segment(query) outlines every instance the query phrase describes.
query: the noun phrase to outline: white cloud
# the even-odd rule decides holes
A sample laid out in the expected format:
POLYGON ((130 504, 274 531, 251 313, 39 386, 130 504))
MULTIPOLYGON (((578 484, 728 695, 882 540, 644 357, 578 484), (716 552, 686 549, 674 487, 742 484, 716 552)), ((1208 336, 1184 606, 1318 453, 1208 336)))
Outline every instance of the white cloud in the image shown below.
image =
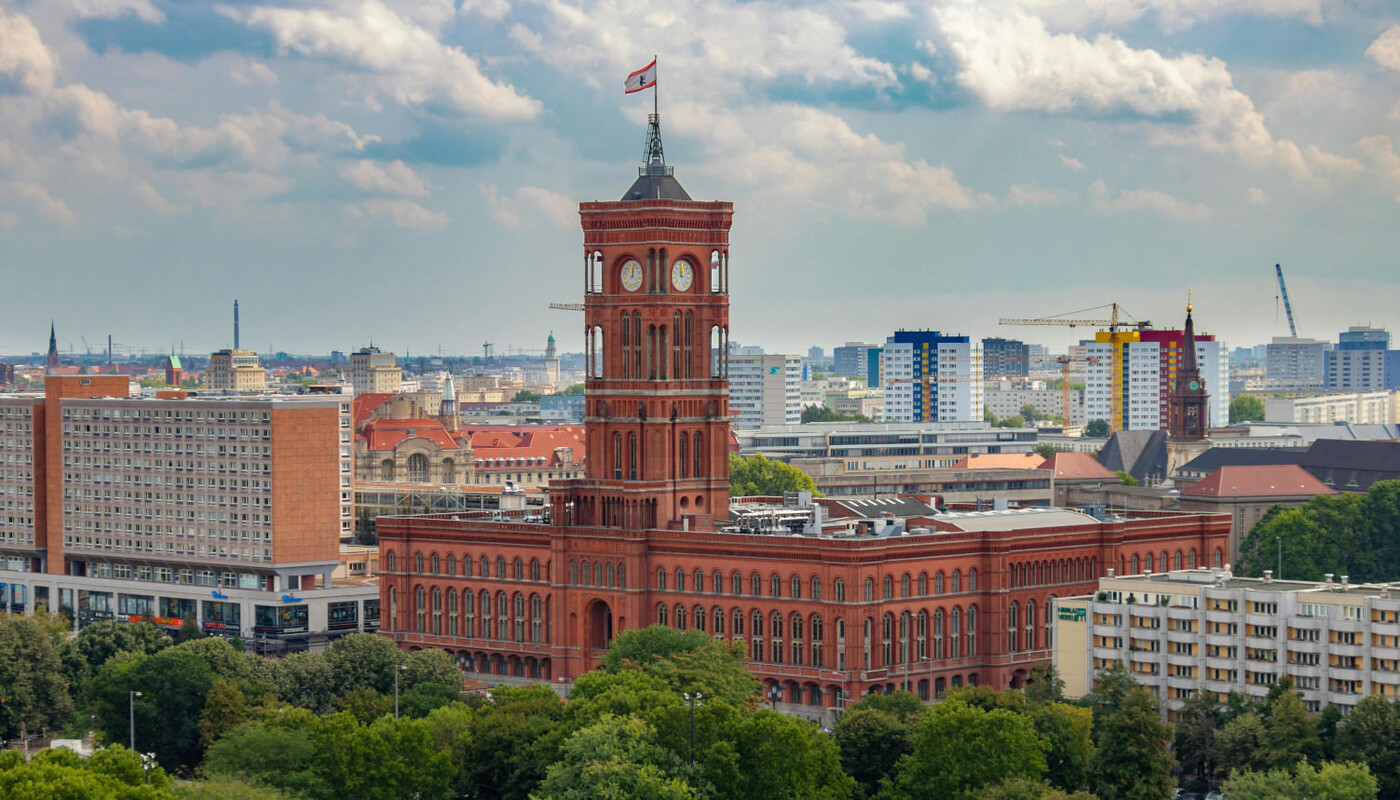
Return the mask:
POLYGON ((1270 197, 1264 190, 1256 187, 1253 187, 1247 190, 1246 197, 1247 201, 1252 204, 1261 206, 1266 205, 1270 202, 1270 197))
POLYGON ((1400 24, 1388 29, 1371 44, 1366 51, 1366 55, 1379 65, 1390 70, 1400 71, 1400 24))
POLYGON ((252 58, 242 58, 233 67, 230 72, 230 77, 238 83, 247 85, 254 84, 272 85, 278 83, 280 77, 267 65, 252 58))
MULTIPOLYGON (((1392 182, 1395 189, 1400 190, 1400 155, 1395 150, 1391 139, 1387 136, 1375 136, 1362 139, 1356 144, 1363 154, 1376 168, 1383 179, 1392 182)), ((1400 203, 1400 194, 1396 194, 1396 200, 1400 203)))
POLYGON ((152 24, 163 24, 166 20, 165 14, 158 9, 148 0, 65 0, 64 6, 67 14, 80 19, 91 18, 114 19, 130 14, 145 22, 152 24))
POLYGON ((142 183, 133 188, 133 193, 146 207, 159 216, 186 216, 191 213, 190 208, 186 206, 175 205, 168 200, 150 183, 142 183))
POLYGON ((430 210, 412 201, 376 198, 345 206, 345 214, 352 219, 376 219, 388 221, 399 227, 427 230, 434 230, 446 227, 450 221, 445 213, 430 210))
POLYGON ((340 170, 340 175, 350 183, 365 191, 420 197, 426 197, 429 193, 427 182, 401 160, 383 164, 368 160, 360 160, 343 166, 340 170))
POLYGON ((1059 160, 1062 165, 1073 170, 1078 171, 1085 169, 1085 166, 1079 159, 1062 154, 1059 154, 1059 160))
POLYGON ((808 85, 838 83, 879 89, 898 85, 896 70, 890 63, 861 54, 846 41, 846 30, 834 15, 819 7, 792 8, 770 0, 682 0, 660 5, 650 0, 608 0, 585 7, 563 0, 544 0, 542 19, 532 27, 517 23, 510 32, 517 45, 561 71, 583 74, 596 87, 614 87, 620 99, 624 76, 651 61, 655 42, 667 43, 658 69, 663 97, 671 86, 684 87, 683 95, 692 102, 709 103, 750 91, 756 82, 793 81, 808 85))
POLYGON ((1006 200, 1008 205, 1017 206, 1031 206, 1054 205, 1062 203, 1066 198, 1062 193, 1033 184, 1018 184, 1010 187, 1006 200))
POLYGON ((52 197, 44 187, 34 183, 15 181, 0 181, 0 205, 5 205, 20 212, 27 211, 36 212, 38 216, 53 224, 64 226, 73 225, 77 220, 74 214, 63 200, 52 197))
POLYGON ((760 108, 683 105, 674 112, 679 125, 701 137, 710 160, 704 169, 729 181, 756 187, 760 195, 835 209, 858 217, 888 219, 904 225, 922 225, 928 213, 946 209, 969 209, 994 205, 995 201, 962 185, 950 168, 907 157, 903 144, 885 142, 875 135, 856 133, 843 118, 827 111, 794 104, 784 104, 760 108))
POLYGON ((842 4, 857 13, 864 20, 874 22, 887 22, 908 19, 912 16, 912 12, 903 4, 886 0, 847 0, 842 4))
POLYGON ((577 228, 579 221, 577 206, 573 201, 561 195, 542 188, 528 186, 519 188, 514 197, 501 195, 495 184, 479 184, 478 189, 486 203, 491 219, 503 227, 513 230, 529 230, 542 221, 561 229, 568 230, 577 228))
POLYGON ((1120 39, 1103 33, 1090 40, 1071 34, 1051 34, 1041 19, 1018 12, 1000 16, 963 7, 941 9, 934 15, 960 65, 956 80, 995 111, 1039 111, 1060 114, 1085 114, 1098 117, 1125 116, 1149 122, 1148 141, 1157 145, 1190 146, 1210 151, 1229 153, 1249 163, 1278 167, 1297 179, 1311 177, 1308 165, 1297 144, 1273 137, 1250 98, 1233 86, 1233 80, 1223 60, 1192 53, 1169 58, 1151 49, 1133 49, 1120 39))
POLYGON ((505 0, 463 0, 457 13, 461 15, 477 14, 487 19, 496 20, 501 19, 511 11, 511 4, 505 0))
POLYGON ((500 120, 533 118, 540 112, 540 102, 521 94, 508 83, 494 82, 483 74, 477 61, 460 48, 443 44, 433 34, 375 0, 339 4, 334 10, 307 10, 261 6, 249 8, 220 6, 220 12, 230 18, 271 33, 282 50, 310 58, 323 59, 354 68, 402 105, 416 105, 438 102, 481 117, 500 120))
POLYGON ((53 87, 56 66, 52 55, 44 44, 38 30, 25 15, 6 15, 0 12, 0 79, 11 84, 30 93, 45 93, 53 87))
POLYGON ((1299 18, 1313 25, 1322 25, 1324 0, 1088 0, 1020 0, 1019 5, 1062 29, 1080 29, 1093 26, 1123 27, 1149 16, 1153 16, 1164 31, 1173 32, 1189 29, 1198 23, 1233 15, 1299 18))
POLYGON ((1114 214, 1122 212, 1150 211, 1172 220, 1185 221, 1206 221, 1210 215, 1209 207, 1201 203, 1190 203, 1163 192, 1152 190, 1121 190, 1115 198, 1102 179, 1093 182, 1089 188, 1091 206, 1097 211, 1104 214, 1114 214))

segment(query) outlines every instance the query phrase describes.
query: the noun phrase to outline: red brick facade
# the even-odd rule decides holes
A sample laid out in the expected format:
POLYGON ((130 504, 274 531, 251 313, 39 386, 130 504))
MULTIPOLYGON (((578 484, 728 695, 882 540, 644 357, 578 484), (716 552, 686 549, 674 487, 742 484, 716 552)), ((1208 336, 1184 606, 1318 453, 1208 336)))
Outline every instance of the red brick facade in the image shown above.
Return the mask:
POLYGON ((581 204, 585 242, 585 320, 589 362, 586 478, 551 484, 550 524, 446 516, 379 517, 383 630, 406 648, 442 647, 473 671, 567 681, 593 668, 615 632, 660 623, 743 641, 755 673, 786 702, 835 707, 847 696, 894 689, 905 681, 923 697, 970 682, 1008 687, 1022 681, 1032 662, 1050 660, 1048 610, 1054 597, 1091 593, 1099 576, 1151 551, 1197 566, 1221 562, 1231 523, 1227 517, 1179 514, 1106 522, 1067 512, 1028 513, 1002 525, 976 521, 963 529, 887 538, 754 535, 719 531, 728 510, 727 308, 729 203, 654 200, 581 204))

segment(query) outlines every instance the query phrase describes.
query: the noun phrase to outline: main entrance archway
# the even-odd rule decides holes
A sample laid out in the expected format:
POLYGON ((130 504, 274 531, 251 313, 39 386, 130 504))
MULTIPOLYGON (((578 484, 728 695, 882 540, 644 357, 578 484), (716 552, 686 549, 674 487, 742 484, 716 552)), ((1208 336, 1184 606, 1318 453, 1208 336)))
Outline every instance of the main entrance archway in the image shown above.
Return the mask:
POLYGON ((590 603, 585 614, 585 624, 584 639, 586 651, 586 669, 590 670, 596 668, 604 652, 609 646, 613 638, 613 616, 610 606, 606 601, 599 599, 590 603))

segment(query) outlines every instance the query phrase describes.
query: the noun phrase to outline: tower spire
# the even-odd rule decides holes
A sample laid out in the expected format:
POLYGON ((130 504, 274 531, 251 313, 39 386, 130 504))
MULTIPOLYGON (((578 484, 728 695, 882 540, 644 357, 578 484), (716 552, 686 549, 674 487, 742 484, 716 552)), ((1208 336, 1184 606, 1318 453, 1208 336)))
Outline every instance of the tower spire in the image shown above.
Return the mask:
POLYGON ((51 370, 60 366, 59 357, 56 341, 55 326, 51 319, 51 327, 49 343, 46 362, 46 369, 51 370))

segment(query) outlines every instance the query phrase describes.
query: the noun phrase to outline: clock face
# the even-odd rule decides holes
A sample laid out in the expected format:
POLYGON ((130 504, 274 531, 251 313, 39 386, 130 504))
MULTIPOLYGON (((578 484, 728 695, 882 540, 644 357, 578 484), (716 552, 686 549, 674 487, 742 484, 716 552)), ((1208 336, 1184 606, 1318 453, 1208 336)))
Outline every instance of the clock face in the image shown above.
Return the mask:
POLYGON ((671 281, 673 288, 677 291, 682 292, 686 291, 692 286, 694 275, 693 269, 690 263, 684 260, 677 260, 673 265, 671 271, 671 281))
POLYGON ((622 265, 620 275, 623 288, 629 292, 635 292, 641 287, 643 280, 643 272, 641 264, 635 260, 628 260, 622 265))
POLYGON ((1189 388, 1192 390, 1196 390, 1200 388, 1200 383, 1194 380, 1189 383, 1189 388))

